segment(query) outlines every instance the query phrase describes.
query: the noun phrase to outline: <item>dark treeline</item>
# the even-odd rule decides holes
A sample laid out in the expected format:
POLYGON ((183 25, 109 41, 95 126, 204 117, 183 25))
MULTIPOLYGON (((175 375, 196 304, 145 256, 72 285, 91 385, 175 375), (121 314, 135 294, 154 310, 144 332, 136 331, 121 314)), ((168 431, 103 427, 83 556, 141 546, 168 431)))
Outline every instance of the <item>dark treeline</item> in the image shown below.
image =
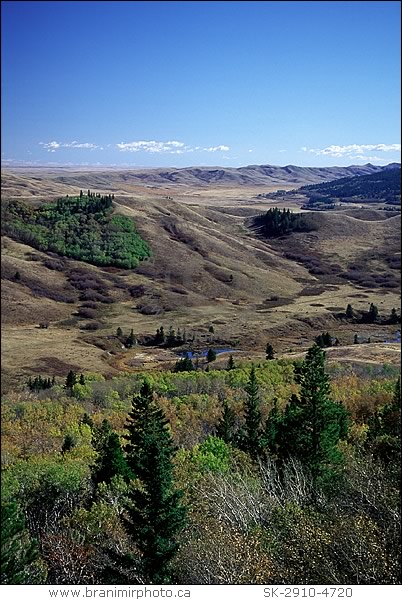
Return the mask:
POLYGON ((374 202, 382 201, 391 204, 400 204, 401 189, 400 185, 401 175, 401 171, 400 167, 396 167, 368 175, 363 175, 344 178, 329 182, 304 186, 299 189, 309 197, 309 202, 320 202, 327 203, 329 199, 340 199, 344 202, 349 200, 354 202, 357 198, 374 202))
POLYGON ((303 231, 310 231, 315 228, 308 220, 306 215, 299 213, 295 214, 288 209, 280 209, 276 207, 268 210, 265 214, 257 215, 252 221, 252 226, 255 231, 264 237, 274 237, 288 234, 292 232, 303 231))
POLYGON ((49 378, 44 378, 40 375, 32 379, 30 376, 27 383, 28 388, 32 391, 38 391, 46 389, 49 389, 55 385, 55 377, 49 378))

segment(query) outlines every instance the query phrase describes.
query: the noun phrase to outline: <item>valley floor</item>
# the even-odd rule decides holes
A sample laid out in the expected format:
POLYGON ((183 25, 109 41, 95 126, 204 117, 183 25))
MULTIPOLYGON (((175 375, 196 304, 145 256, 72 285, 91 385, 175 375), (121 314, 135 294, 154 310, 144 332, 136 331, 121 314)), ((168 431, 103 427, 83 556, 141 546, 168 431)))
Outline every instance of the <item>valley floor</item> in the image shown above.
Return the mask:
MULTIPOLYGON (((383 349, 382 341, 392 338, 399 326, 359 325, 337 318, 350 302, 356 311, 367 311, 371 303, 376 304, 382 318, 400 305, 400 292, 395 273, 389 264, 399 253, 399 216, 378 220, 364 220, 364 213, 314 215, 320 226, 316 232, 295 235, 291 241, 267 241, 257 238, 247 225, 248 218, 273 206, 273 201, 258 198, 259 188, 243 186, 234 187, 192 188, 184 186, 155 187, 137 186, 116 191, 115 208, 117 212, 133 217, 140 233, 151 244, 153 256, 134 270, 103 269, 64 258, 61 271, 50 264, 54 258, 7 238, 2 238, 2 357, 3 381, 6 388, 24 380, 31 374, 62 377, 71 369, 114 375, 122 369, 165 368, 177 358, 174 352, 140 346, 128 351, 115 336, 119 326, 127 336, 132 329, 138 340, 149 338, 159 327, 179 329, 194 337, 195 348, 232 347, 241 351, 244 358, 264 358, 266 343, 271 343, 279 357, 307 349, 319 334, 326 331, 337 337, 347 356, 358 355, 358 360, 395 362, 400 345, 383 349), (94 280, 112 299, 110 304, 97 303, 93 319, 85 319, 80 312, 84 304, 77 290, 71 287, 71 280, 77 273, 94 280), (353 266, 361 280, 356 282, 330 274, 334 264, 341 275, 353 266), (365 273, 384 276, 392 287, 377 286, 372 278, 365 287, 365 273), (372 344, 352 345, 356 332, 366 342, 370 336, 372 344), (40 322, 48 322, 48 329, 39 328, 40 322), (17 282, 14 277, 17 271, 20 277, 17 282)), ((292 200, 290 208, 300 210, 300 204, 292 200)))

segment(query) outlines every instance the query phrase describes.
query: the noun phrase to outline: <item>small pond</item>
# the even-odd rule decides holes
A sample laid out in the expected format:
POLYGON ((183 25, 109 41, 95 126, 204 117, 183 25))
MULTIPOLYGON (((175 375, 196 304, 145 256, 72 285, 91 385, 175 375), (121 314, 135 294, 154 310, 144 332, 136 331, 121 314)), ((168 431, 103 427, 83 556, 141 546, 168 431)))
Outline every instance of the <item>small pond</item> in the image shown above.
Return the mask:
POLYGON ((384 340, 384 343, 401 343, 401 331, 396 331, 392 338, 384 340))
MULTIPOLYGON (((180 358, 185 358, 186 356, 191 359, 195 358, 199 358, 206 357, 209 349, 205 349, 207 350, 197 351, 187 351, 179 354, 180 358)), ((239 352, 239 350, 237 350, 229 348, 223 348, 216 349, 212 348, 212 350, 214 350, 216 354, 217 355, 225 353, 230 353, 239 352)))

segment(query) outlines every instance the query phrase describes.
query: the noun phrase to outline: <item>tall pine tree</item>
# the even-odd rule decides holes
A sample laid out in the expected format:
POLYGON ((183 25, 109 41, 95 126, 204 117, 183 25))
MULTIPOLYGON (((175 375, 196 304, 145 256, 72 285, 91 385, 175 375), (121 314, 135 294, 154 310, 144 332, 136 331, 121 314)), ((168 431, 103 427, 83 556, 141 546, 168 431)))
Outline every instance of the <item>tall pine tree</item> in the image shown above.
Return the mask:
POLYGON ((309 468, 315 483, 331 481, 343 459, 342 454, 338 448, 338 442, 347 435, 348 417, 347 412, 343 405, 330 400, 330 391, 329 378, 325 371, 325 352, 315 344, 308 351, 305 359, 298 370, 297 379, 300 386, 300 396, 293 395, 285 410, 281 422, 276 442, 281 456, 285 457, 291 455, 297 458, 309 468))
POLYGON ((227 370, 229 371, 235 369, 235 364, 232 353, 229 357, 227 365, 227 370))
POLYGON ((354 317, 354 313, 352 305, 349 303, 346 308, 346 318, 349 319, 353 319, 354 317))
POLYGON ((182 492, 175 489, 173 477, 173 465, 172 461, 175 451, 168 423, 162 411, 155 403, 152 390, 148 382, 144 381, 139 395, 134 396, 126 427, 127 431, 127 461, 135 479, 130 489, 126 523, 127 532, 142 554, 142 566, 144 576, 148 583, 158 584, 172 582, 172 576, 170 564, 179 547, 177 537, 186 523, 186 510, 182 502, 182 492))
POLYGON ((367 438, 367 443, 371 453, 382 461, 385 466, 389 469, 391 462, 398 463, 397 471, 400 472, 401 434, 401 403, 400 376, 396 382, 392 401, 378 409, 374 414, 369 421, 369 428, 367 438))
POLYGON ((236 416, 234 411, 228 404, 227 400, 225 398, 223 401, 223 410, 221 418, 217 424, 216 433, 217 436, 227 443, 232 442, 234 437, 234 431, 236 420, 236 416))
POLYGON ((92 444, 97 453, 97 456, 91 468, 91 477, 95 486, 103 482, 109 484, 114 476, 119 475, 123 477, 126 481, 130 480, 132 475, 125 458, 121 445, 119 437, 112 429, 106 418, 102 423, 101 427, 97 429, 93 432, 92 444))
POLYGON ((249 380, 246 386, 247 399, 245 406, 245 422, 241 437, 241 446, 243 450, 249 453, 252 457, 256 458, 261 450, 262 422, 262 418, 260 406, 259 389, 254 365, 253 365, 250 372, 249 380))
POLYGON ((280 427, 281 419, 281 415, 279 412, 277 404, 278 403, 277 398, 274 398, 272 408, 270 412, 266 421, 263 436, 263 446, 267 448, 272 455, 276 456, 277 454, 278 432, 280 427))
POLYGON ((73 386, 77 383, 77 375, 74 371, 70 370, 67 375, 66 379, 65 386, 67 389, 72 390, 73 386))
POLYGON ((37 584, 44 583, 46 578, 44 566, 40 561, 37 542, 31 539, 25 525, 25 520, 14 501, 2 504, 1 509, 1 584, 6 585, 37 584))

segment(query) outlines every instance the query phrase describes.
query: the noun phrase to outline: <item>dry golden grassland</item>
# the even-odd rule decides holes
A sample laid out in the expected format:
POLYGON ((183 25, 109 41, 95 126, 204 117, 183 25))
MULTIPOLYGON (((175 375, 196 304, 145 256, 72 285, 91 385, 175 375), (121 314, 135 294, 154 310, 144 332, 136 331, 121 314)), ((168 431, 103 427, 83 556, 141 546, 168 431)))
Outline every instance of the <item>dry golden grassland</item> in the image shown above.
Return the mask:
MULTIPOLYGON (((293 234, 290 239, 266 241, 258 238, 247 225, 248 218, 273 206, 272 201, 258 199, 259 188, 245 187, 211 187, 190 189, 185 186, 153 187, 119 183, 120 189, 115 191, 116 210, 134 218, 140 232, 152 247, 153 256, 134 271, 99 268, 74 261, 52 257, 4 237, 2 244, 2 363, 5 384, 26 378, 30 373, 62 376, 71 368, 81 371, 98 371, 110 374, 123 370, 170 365, 177 357, 172 351, 139 347, 129 350, 123 349, 115 334, 118 326, 127 334, 132 329, 138 337, 152 335, 161 325, 196 333, 198 347, 215 346, 237 347, 246 356, 264 359, 265 344, 270 341, 279 355, 306 348, 317 334, 327 330, 338 337, 343 348, 337 348, 333 355, 358 357, 362 360, 394 362, 399 346, 380 349, 381 344, 352 345, 355 331, 370 329, 373 340, 390 335, 397 327, 387 326, 362 326, 335 319, 334 313, 343 312, 349 302, 357 310, 367 310, 372 301, 383 316, 400 305, 400 290, 396 270, 390 266, 389 257, 395 258, 399 251, 400 217, 365 219, 361 211, 312 214, 317 224, 316 232, 293 234), (78 275, 91 288, 91 277, 101 286, 110 301, 90 303, 85 309, 82 291, 70 283, 78 275), (357 284, 338 276, 352 266, 361 276, 357 284), (365 285, 361 277, 374 274, 383 278, 365 285), (49 322, 49 329, 39 329, 39 322, 49 322), (313 261, 317 273, 312 272, 309 260, 313 261), (14 280, 17 270, 21 279, 14 280), (214 333, 208 331, 212 324, 214 333)), ((39 191, 43 198, 56 192, 56 181, 41 179, 39 191)), ((24 183, 25 196, 32 198, 37 182, 30 176, 18 176, 24 183)), ((63 193, 77 193, 86 187, 57 182, 57 190, 63 188, 63 193)), ((16 195, 16 182, 10 178, 7 184, 7 198, 16 195)), ((95 191, 106 192, 111 190, 90 187, 95 191)), ((291 208, 299 208, 298 202, 293 201, 291 208)), ((228 359, 223 355, 216 364, 228 359)))

